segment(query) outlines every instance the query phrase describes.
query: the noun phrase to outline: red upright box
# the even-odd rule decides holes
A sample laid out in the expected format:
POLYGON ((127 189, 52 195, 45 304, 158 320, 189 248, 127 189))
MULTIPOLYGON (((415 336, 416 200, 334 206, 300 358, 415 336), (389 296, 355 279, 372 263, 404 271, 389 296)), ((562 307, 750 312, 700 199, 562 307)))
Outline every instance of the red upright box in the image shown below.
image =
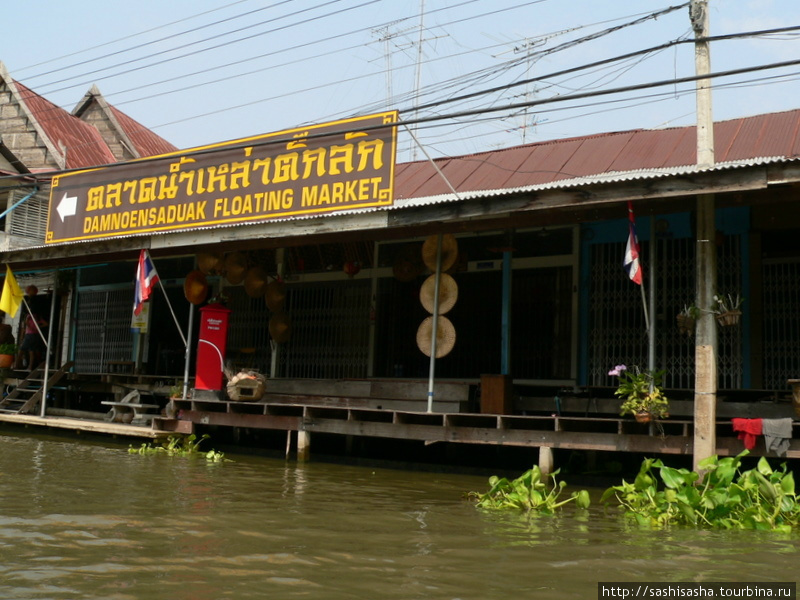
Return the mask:
POLYGON ((223 369, 227 343, 227 337, 230 309, 221 304, 209 304, 199 309, 201 317, 197 354, 195 389, 200 390, 211 390, 218 391, 222 390, 225 379, 223 369))

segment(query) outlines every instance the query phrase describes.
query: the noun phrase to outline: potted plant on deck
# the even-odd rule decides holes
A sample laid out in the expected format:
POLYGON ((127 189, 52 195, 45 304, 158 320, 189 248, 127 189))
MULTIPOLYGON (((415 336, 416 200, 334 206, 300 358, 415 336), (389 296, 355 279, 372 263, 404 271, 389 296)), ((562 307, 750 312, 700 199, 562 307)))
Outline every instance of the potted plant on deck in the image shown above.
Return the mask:
POLYGON ((13 343, 4 343, 0 345, 0 368, 11 368, 15 361, 17 352, 17 346, 13 343))
POLYGON ((619 381, 618 389, 613 393, 622 399, 622 403, 620 407, 620 415, 632 414, 638 422, 648 422, 653 419, 661 419, 669 416, 669 405, 668 400, 661 389, 661 382, 663 375, 663 371, 657 371, 641 370, 635 366, 630 370, 624 365, 618 365, 609 371, 609 375, 618 377, 619 381))

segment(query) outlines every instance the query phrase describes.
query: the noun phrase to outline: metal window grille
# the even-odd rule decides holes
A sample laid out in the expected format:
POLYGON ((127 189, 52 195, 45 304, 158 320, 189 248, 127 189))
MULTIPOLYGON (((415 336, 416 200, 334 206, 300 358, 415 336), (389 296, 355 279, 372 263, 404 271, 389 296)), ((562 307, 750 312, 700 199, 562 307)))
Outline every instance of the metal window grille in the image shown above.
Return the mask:
POLYGON ((309 378, 355 378, 366 377, 369 345, 371 282, 367 280, 359 281, 349 281, 302 284, 290 286, 286 302, 286 309, 291 318, 291 339, 280 348, 279 371, 282 377, 309 378))
POLYGON ((800 314, 800 261, 796 260, 767 261, 763 267, 763 365, 764 385, 766 389, 777 390, 787 389, 787 379, 796 379, 800 374, 800 314))
POLYGON ((109 360, 130 360, 132 355, 133 339, 131 328, 132 294, 129 288, 109 291, 82 291, 78 294, 75 353, 74 359, 77 372, 86 373, 101 373, 109 360))
POLYGON ((229 321, 227 348, 228 359, 235 370, 242 369, 252 369, 265 374, 270 373, 271 351, 268 325, 270 316, 264 297, 252 298, 245 293, 244 287, 230 287, 225 289, 225 293, 229 296, 228 306, 231 310, 229 321))
MULTIPOLYGON (((621 265, 625 243, 593 244, 591 252, 591 274, 589 308, 589 352, 588 379, 590 385, 613 386, 617 381, 606 373, 617 364, 635 365, 643 369, 647 366, 648 341, 640 288, 628 279, 621 265)), ((695 337, 681 335, 677 329, 675 317, 685 305, 693 304, 695 297, 695 242, 690 239, 668 239, 659 239, 657 247, 656 311, 650 317, 656 330, 656 370, 665 370, 664 385, 670 388, 694 389, 695 337)), ((720 389, 736 389, 742 386, 743 366, 741 347, 741 326, 718 329, 718 385, 720 389)), ((718 287, 720 291, 741 289, 740 258, 741 254, 740 239, 736 236, 726 236, 718 251, 718 287)), ((645 291, 649 293, 648 270, 649 242, 642 242, 645 276, 645 291)))

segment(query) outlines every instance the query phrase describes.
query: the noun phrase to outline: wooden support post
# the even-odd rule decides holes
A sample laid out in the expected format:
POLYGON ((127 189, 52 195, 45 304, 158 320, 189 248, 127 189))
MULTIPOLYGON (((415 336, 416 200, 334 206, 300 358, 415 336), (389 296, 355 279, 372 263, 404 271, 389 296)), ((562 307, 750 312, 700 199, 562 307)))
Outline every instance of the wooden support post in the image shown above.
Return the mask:
POLYGON ((554 469, 552 448, 544 446, 540 446, 539 451, 539 467, 543 475, 550 475, 554 469))
POLYGON ((310 460, 310 433, 300 429, 297 433, 297 460, 304 462, 310 460))

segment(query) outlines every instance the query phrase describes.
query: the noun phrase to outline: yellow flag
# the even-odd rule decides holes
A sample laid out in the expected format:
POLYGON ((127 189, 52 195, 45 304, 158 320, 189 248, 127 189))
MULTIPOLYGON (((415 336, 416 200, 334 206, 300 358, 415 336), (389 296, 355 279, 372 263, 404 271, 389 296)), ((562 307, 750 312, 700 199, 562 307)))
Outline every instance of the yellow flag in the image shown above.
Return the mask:
POLYGON ((24 295, 17 282, 9 266, 7 264, 7 271, 0 299, 0 310, 5 311, 11 318, 15 317, 23 300, 24 295))

